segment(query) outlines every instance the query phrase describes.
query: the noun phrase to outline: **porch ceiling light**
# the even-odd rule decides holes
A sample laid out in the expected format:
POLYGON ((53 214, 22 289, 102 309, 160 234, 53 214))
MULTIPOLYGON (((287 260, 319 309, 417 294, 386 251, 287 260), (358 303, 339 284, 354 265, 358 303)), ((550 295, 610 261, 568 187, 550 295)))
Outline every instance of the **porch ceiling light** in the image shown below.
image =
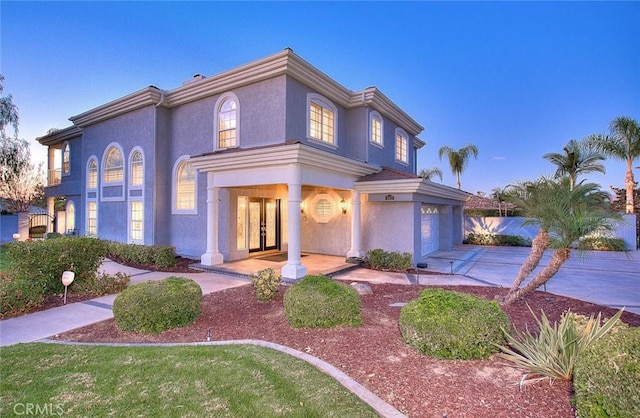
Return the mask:
POLYGON ((347 212, 347 203, 343 198, 340 202, 340 207, 342 211, 343 214, 346 214, 347 212))

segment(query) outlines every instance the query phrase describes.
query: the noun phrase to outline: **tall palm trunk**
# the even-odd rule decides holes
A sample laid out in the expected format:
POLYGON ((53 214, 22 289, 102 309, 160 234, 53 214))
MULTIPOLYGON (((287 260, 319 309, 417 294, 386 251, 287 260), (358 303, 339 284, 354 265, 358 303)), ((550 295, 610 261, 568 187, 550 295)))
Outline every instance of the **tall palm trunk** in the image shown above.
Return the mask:
POLYGON ((625 213, 630 214, 635 213, 634 196, 634 188, 635 184, 634 179, 632 168, 632 159, 628 158, 627 161, 627 168, 625 176, 626 200, 625 213))
POLYGON ((546 266, 525 286, 516 290, 505 298, 504 304, 508 305, 514 302, 518 299, 534 291, 539 287, 549 281, 551 277, 556 274, 563 263, 569 259, 570 255, 570 248, 559 248, 553 252, 551 259, 548 265, 546 266))
POLYGON ((532 242, 531 250, 527 258, 521 267, 508 293, 505 297, 505 304, 518 289, 522 283, 533 271, 539 264, 546 250, 550 247, 551 241, 550 237, 547 231, 543 229, 541 229, 532 242))

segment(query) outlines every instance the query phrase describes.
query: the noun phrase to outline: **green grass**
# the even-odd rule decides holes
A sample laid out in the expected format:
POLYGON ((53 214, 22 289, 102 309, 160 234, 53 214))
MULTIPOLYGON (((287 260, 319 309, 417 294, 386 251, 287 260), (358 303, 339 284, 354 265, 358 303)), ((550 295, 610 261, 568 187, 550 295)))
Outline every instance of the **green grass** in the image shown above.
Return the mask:
POLYGON ((59 412, 66 416, 156 416, 171 417, 194 416, 236 417, 258 417, 376 417, 374 410, 334 380, 303 361, 270 349, 254 346, 201 346, 155 347, 73 346, 68 345, 33 343, 1 348, 0 381, 0 416, 4 417, 24 413, 24 404, 31 404, 59 412))
POLYGON ((9 267, 9 261, 7 256, 6 255, 6 250, 5 246, 1 245, 0 246, 0 272, 4 272, 8 271, 9 267))

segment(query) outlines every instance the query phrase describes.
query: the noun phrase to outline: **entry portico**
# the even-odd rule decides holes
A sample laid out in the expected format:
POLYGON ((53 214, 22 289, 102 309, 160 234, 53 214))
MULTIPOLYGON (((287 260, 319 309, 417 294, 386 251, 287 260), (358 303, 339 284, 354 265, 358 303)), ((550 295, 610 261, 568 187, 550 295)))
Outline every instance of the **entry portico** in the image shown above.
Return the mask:
MULTIPOLYGON (((244 230, 259 227, 261 233, 265 234, 266 223, 242 223, 243 205, 238 203, 238 198, 243 196, 286 197, 286 204, 280 208, 279 217, 282 221, 280 229, 276 224, 276 234, 282 233, 283 238, 280 249, 287 249, 287 263, 282 269, 282 277, 295 280, 304 277, 306 270, 301 258, 302 244, 303 187, 307 192, 309 202, 317 203, 321 215, 348 216, 349 248, 342 255, 349 257, 360 257, 364 255, 362 248, 360 193, 354 189, 354 184, 359 178, 380 171, 381 167, 344 157, 292 140, 284 144, 250 149, 236 149, 213 152, 191 157, 190 161, 194 168, 207 174, 207 236, 206 251, 201 257, 202 265, 216 265, 232 259, 246 258, 250 247, 242 237, 244 230), (223 232, 220 220, 226 220, 229 227, 223 232), (340 204, 349 209, 345 215, 340 204)), ((336 237, 330 235, 336 226, 327 227, 316 236, 316 240, 331 240, 336 237)), ((323 219, 316 219, 317 223, 323 223, 323 219)), ((316 211, 315 206, 306 211, 316 211)), ((314 220, 318 213, 314 212, 314 220)))

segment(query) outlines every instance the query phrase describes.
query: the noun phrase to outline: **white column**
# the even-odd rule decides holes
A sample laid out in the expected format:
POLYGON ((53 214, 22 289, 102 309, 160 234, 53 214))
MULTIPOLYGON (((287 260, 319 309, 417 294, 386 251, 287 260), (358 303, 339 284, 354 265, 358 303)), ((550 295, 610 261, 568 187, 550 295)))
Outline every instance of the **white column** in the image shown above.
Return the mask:
POLYGON ((288 258, 287 263, 282 269, 281 273, 283 278, 291 280, 296 280, 305 276, 307 271, 306 267, 301 262, 301 218, 300 214, 301 194, 301 168, 295 165, 293 180, 288 183, 288 258))
POLYGON ((206 251, 201 257, 201 263, 204 265, 211 266, 223 263, 223 255, 219 253, 218 244, 218 238, 219 198, 219 188, 214 187, 214 177, 213 173, 207 173, 207 234, 206 243, 207 247, 206 251))
POLYGON ((361 201, 360 192, 356 190, 351 190, 351 247, 347 254, 347 258, 358 258, 364 256, 364 252, 361 248, 361 201))
POLYGON ((45 232, 50 233, 54 232, 53 227, 54 226, 52 221, 55 217, 55 198, 51 196, 47 198, 47 212, 49 217, 47 220, 47 228, 45 232))

